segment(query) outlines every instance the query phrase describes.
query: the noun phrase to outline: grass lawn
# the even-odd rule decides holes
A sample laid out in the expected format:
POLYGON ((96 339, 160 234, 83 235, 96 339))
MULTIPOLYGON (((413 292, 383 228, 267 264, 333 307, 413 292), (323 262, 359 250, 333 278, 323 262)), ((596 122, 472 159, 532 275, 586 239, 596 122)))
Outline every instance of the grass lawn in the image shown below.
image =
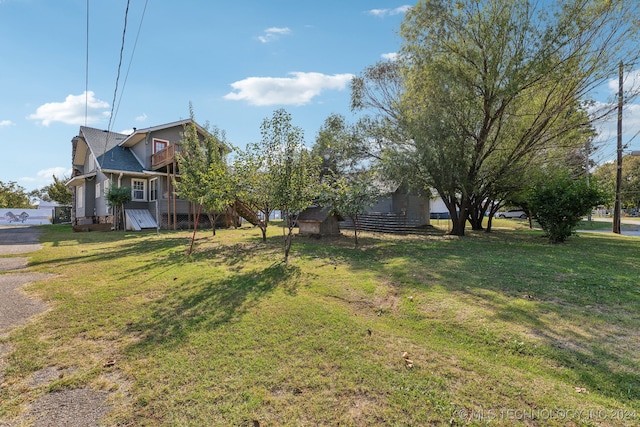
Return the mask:
POLYGON ((44 227, 43 250, 31 254, 29 270, 56 274, 55 278, 29 285, 25 291, 46 301, 52 309, 0 341, 12 346, 0 392, 0 419, 9 419, 24 410, 23 406, 50 391, 87 386, 112 392, 109 402, 114 407, 105 425, 194 425, 326 426, 511 425, 574 425, 631 426, 640 424, 640 239, 601 233, 582 233, 559 245, 550 245, 541 232, 527 230, 525 221, 495 220, 493 233, 471 232, 464 238, 445 236, 440 230, 426 235, 398 236, 362 233, 358 249, 349 233, 334 239, 295 239, 289 264, 282 265, 281 228, 270 227, 268 243, 262 243, 258 229, 220 230, 214 238, 209 231, 198 232, 193 255, 187 259, 191 232, 133 233, 73 233, 67 226, 44 227), (46 367, 65 369, 66 375, 38 388, 25 385, 33 373, 46 367), (407 352, 413 366, 409 368, 402 353, 407 352))

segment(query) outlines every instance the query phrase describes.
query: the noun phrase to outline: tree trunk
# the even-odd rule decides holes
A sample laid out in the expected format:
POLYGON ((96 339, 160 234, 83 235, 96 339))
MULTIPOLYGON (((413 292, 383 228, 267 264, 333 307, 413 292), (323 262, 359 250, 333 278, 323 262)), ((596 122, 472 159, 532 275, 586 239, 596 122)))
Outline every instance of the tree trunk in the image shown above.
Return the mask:
POLYGON ((476 209, 472 209, 469 217, 469 221, 472 227, 472 230, 476 231, 480 231, 484 229, 482 224, 483 218, 483 217, 479 215, 480 214, 474 210, 476 209))
POLYGON ((467 219, 465 216, 461 215, 457 215, 457 217, 453 222, 453 226, 451 232, 448 234, 452 235, 459 236, 464 236, 465 234, 465 228, 467 219))
POLYGON ((216 226, 217 216, 210 213, 207 213, 208 217, 211 224, 213 236, 215 237, 216 235, 216 226))
POLYGON ((359 220, 357 215, 351 218, 354 224, 354 233, 355 245, 357 248, 358 244, 358 238, 359 220))
POLYGON ((449 208, 453 224, 452 231, 448 234, 458 236, 465 236, 465 228, 468 217, 468 204, 467 200, 463 197, 459 213, 455 211, 455 204, 451 205, 453 209, 449 208))
POLYGON ((488 218, 487 227, 486 226, 485 232, 490 233, 492 228, 492 225, 493 213, 491 213, 488 218))
POLYGON ((287 236, 285 236, 284 258, 284 262, 287 263, 291 246, 292 240, 292 235, 291 230, 287 236))
POLYGON ((262 241, 266 243, 267 240, 266 235, 266 225, 261 225, 263 226, 259 226, 260 229, 262 233, 262 241))

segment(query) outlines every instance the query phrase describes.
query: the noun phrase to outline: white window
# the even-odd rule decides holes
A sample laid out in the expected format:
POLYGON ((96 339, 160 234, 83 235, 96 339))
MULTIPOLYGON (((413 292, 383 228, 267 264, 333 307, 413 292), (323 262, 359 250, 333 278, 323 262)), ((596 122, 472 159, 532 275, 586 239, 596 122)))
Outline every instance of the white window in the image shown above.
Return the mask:
POLYGON ((83 208, 83 201, 84 185, 81 185, 76 187, 76 208, 83 208))
POLYGON ((105 179, 103 182, 103 187, 105 197, 107 195, 111 185, 110 180, 111 179, 105 179))
POLYGON ((149 188, 150 194, 150 201, 154 201, 157 200, 158 190, 158 178, 154 178, 149 181, 150 189, 149 188))
POLYGON ((101 195, 100 188, 100 184, 98 181, 95 185, 95 198, 99 198, 101 195))
POLYGON ((95 161, 93 156, 90 152, 88 155, 88 171, 85 172, 90 172, 94 170, 95 170, 95 161))
POLYGON ((147 181, 138 179, 132 179, 132 201, 146 201, 146 187, 147 181))

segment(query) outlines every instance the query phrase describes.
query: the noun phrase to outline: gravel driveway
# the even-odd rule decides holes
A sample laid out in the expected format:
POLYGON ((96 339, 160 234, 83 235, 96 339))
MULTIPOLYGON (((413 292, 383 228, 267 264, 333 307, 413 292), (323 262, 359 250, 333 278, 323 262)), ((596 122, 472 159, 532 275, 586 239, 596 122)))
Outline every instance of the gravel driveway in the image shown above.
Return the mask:
MULTIPOLYGON (((43 302, 27 296, 20 288, 25 285, 52 276, 47 274, 28 272, 27 267, 28 258, 12 256, 32 252, 42 248, 39 239, 39 228, 27 226, 0 226, 0 337, 5 337, 10 334, 12 328, 24 324, 34 315, 46 311, 47 307, 43 302)), ((84 388, 47 393, 31 404, 20 418, 13 420, 0 420, 0 427, 31 425, 38 427, 61 426, 78 427, 98 426, 100 421, 110 411, 110 406, 105 403, 108 396, 107 392, 84 388)), ((58 378, 57 368, 49 366, 35 373, 25 381, 25 387, 41 387, 58 378)), ((7 363, 5 359, 12 350, 10 345, 0 343, 0 387, 4 386, 4 370, 7 363)))

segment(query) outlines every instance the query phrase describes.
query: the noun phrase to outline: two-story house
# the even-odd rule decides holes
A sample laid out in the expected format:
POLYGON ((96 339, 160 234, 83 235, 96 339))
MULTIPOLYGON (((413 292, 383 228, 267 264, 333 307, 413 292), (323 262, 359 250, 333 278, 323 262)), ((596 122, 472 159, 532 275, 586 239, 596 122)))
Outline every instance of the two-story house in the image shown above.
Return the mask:
MULTIPOLYGON (((116 187, 127 187, 131 189, 131 202, 125 205, 127 229, 159 228, 167 229, 189 228, 193 224, 196 208, 192 203, 181 199, 175 194, 173 182, 179 177, 176 155, 179 151, 186 125, 192 122, 188 119, 143 129, 136 129, 129 135, 81 126, 78 135, 72 139, 72 157, 73 173, 68 185, 73 192, 72 221, 77 230, 108 229, 113 222, 113 208, 108 205, 106 196, 112 185, 116 187)), ((204 137, 207 131, 196 123, 199 136, 204 137)))

